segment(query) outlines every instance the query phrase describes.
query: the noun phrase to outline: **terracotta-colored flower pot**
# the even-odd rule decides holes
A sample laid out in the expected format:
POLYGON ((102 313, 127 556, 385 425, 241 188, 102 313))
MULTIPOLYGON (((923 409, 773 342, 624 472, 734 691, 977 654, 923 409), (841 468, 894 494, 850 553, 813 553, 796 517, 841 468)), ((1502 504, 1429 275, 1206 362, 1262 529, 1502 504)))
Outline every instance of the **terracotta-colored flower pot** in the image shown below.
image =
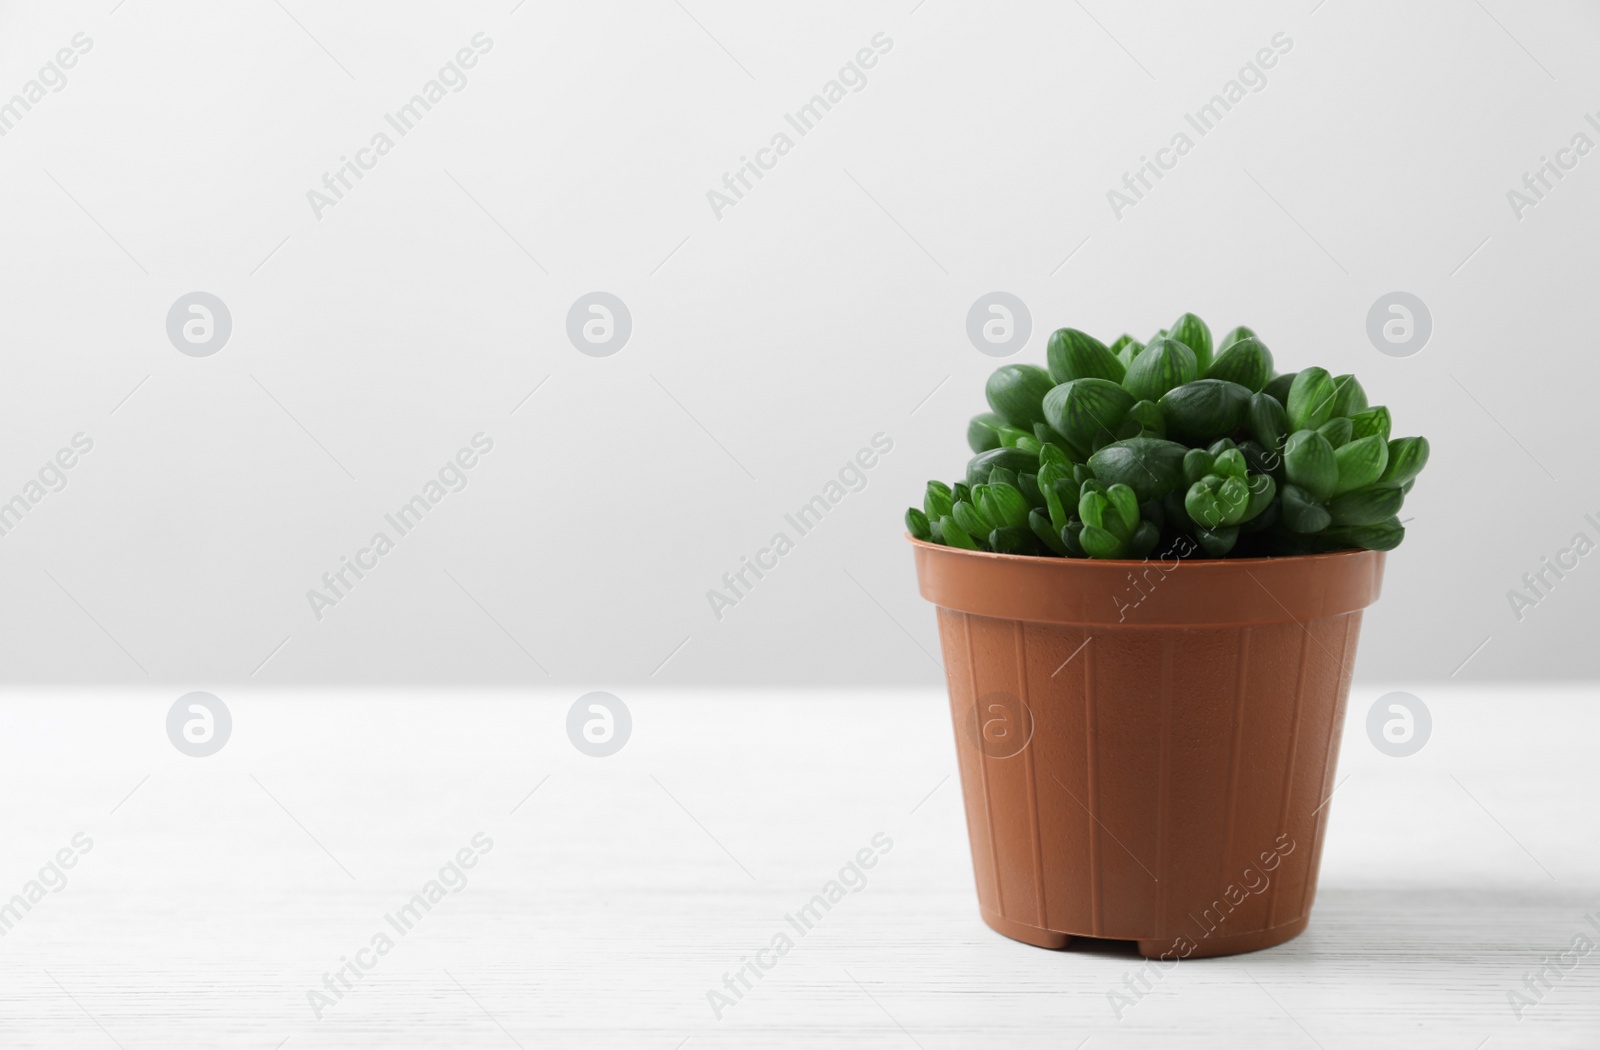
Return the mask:
POLYGON ((980 908, 984 922, 1009 938, 1060 949, 1074 936, 1132 940, 1145 957, 1171 959, 1252 951, 1287 941, 1305 929, 1313 899, 1361 611, 1378 597, 1385 555, 1367 550, 1271 559, 1111 561, 995 555, 913 541, 921 594, 937 606, 980 908))

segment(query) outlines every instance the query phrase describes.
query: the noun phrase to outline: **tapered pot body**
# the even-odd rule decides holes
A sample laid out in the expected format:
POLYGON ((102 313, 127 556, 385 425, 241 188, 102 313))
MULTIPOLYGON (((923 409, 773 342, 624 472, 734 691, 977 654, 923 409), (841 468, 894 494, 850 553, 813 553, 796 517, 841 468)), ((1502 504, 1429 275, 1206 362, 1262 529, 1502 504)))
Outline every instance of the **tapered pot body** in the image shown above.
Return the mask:
POLYGON ((1132 940, 1147 957, 1172 959, 1250 951, 1286 941, 1305 929, 1312 908, 1362 610, 1378 597, 1385 555, 1365 550, 1280 559, 1107 561, 993 555, 913 541, 921 594, 937 607, 981 915, 993 929, 1031 944, 1060 949, 1074 936, 1132 940))

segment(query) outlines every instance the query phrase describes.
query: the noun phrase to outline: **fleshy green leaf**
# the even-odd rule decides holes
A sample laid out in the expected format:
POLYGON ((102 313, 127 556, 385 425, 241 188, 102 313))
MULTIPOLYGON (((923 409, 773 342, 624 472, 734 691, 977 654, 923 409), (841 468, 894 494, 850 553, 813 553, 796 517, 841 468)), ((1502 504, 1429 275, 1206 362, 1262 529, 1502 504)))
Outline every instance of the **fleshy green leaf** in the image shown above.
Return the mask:
POLYGON ((1288 423, 1291 431, 1315 429, 1332 417, 1333 413, 1336 391, 1332 377, 1323 368, 1311 367, 1297 373, 1290 387, 1286 404, 1288 423))
POLYGON ((1388 446, 1379 436, 1373 435, 1344 445, 1335 450, 1335 458, 1338 470, 1338 478, 1334 494, 1341 494, 1365 487, 1378 481, 1387 466, 1388 458, 1388 446))
POLYGON ((1300 534, 1319 533, 1331 524, 1331 516, 1327 510, 1312 500, 1305 491, 1294 485, 1284 485, 1281 490, 1281 520, 1289 531, 1300 534))
POLYGON ((1371 486, 1334 497, 1326 506, 1331 517, 1332 525, 1341 527, 1377 525, 1398 514, 1404 499, 1404 494, 1398 487, 1382 486, 1371 486))
POLYGON ((1209 328, 1196 314, 1185 312, 1170 328, 1167 332, 1168 337, 1188 347, 1195 356, 1197 374, 1204 374, 1213 360, 1213 349, 1212 338, 1209 328))
POLYGON ((1405 486, 1412 482, 1426 465, 1430 451, 1427 439, 1423 437, 1405 437, 1388 442, 1388 460, 1380 479, 1381 484, 1393 486, 1405 486))
POLYGON ((1100 378, 1119 384, 1125 375, 1125 367, 1112 351, 1092 336, 1073 328, 1062 328, 1051 334, 1047 347, 1048 369, 1053 380, 1058 384, 1084 378, 1100 378))
POLYGON ((968 423, 967 438, 969 446, 975 454, 1001 447, 998 428, 1005 423, 996 413, 990 412, 974 416, 968 423))
MULTIPOLYGON (((969 532, 960 526, 952 515, 946 515, 940 519, 940 528, 944 543, 948 546, 971 550, 979 550, 978 546, 969 532)), ((959 502, 957 507, 967 505, 959 502)))
POLYGON ((1346 417, 1339 416, 1329 420, 1316 429, 1327 438, 1336 450, 1351 440, 1353 429, 1352 421, 1346 417))
POLYGON ((1383 406, 1374 406, 1351 416, 1352 429, 1351 438, 1357 439, 1376 434, 1380 436, 1387 442, 1390 436, 1391 421, 1388 409, 1383 406))
POLYGON ((1313 500, 1320 502, 1333 494, 1339 480, 1339 471, 1333 447, 1324 436, 1314 430, 1299 430, 1289 437, 1284 455, 1286 476, 1295 485, 1305 490, 1313 500))
POLYGON ((991 375, 986 385, 986 396, 992 410, 1012 426, 1031 430, 1034 423, 1045 420, 1042 409, 1043 398, 1055 384, 1044 369, 1029 364, 1009 364, 1000 367, 991 375))

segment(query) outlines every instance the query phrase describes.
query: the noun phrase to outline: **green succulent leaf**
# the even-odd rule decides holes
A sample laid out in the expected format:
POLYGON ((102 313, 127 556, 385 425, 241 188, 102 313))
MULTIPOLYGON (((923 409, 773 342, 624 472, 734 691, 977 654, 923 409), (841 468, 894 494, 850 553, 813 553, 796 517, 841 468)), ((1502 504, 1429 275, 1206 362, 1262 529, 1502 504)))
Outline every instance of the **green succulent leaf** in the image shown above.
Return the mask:
POLYGON ((1333 415, 1347 417, 1352 416, 1366 409, 1368 405, 1366 393, 1359 382, 1352 373, 1334 377, 1335 395, 1333 415))
MULTIPOLYGON (((1216 484, 1206 479, 1194 481, 1184 496, 1184 508, 1187 515, 1192 522, 1203 528, 1212 528, 1221 527, 1224 523, 1225 511, 1218 497, 1216 484)), ((1216 475, 1208 475, 1208 479, 1216 479, 1216 475)))
POLYGON ((1139 500, 1133 490, 1127 485, 1118 483, 1108 486, 1105 493, 1110 505, 1109 509, 1120 522, 1113 525, 1108 514, 1106 523, 1107 527, 1120 535, 1131 535, 1140 522, 1139 500))
POLYGON ((1183 483, 1182 463, 1187 450, 1183 445, 1162 439, 1146 437, 1137 437, 1111 443, 1089 456, 1088 467, 1093 477, 1107 484, 1121 483, 1130 486, 1141 502, 1158 498, 1179 488, 1183 483))
POLYGON ((1125 368, 1130 367, 1133 361, 1144 348, 1145 344, 1135 339, 1130 335, 1124 334, 1108 348, 1114 353, 1125 368))
POLYGON ((1017 476, 1017 487, 1021 492, 1030 508, 1043 507, 1045 502, 1038 481, 1037 475, 1024 473, 1017 476))
POLYGON ((926 541, 932 538, 931 527, 927 516, 924 512, 913 507, 906 510, 905 517, 905 523, 908 532, 917 539, 926 541))
POLYGON ((1064 545, 1068 548, 1069 556, 1082 558, 1088 556, 1081 542, 1081 535, 1084 525, 1081 521, 1074 519, 1061 529, 1061 539, 1064 545))
POLYGON ((1043 398, 1055 384, 1047 371, 1034 365, 1022 364, 1009 364, 1000 367, 991 375, 986 385, 986 396, 991 409, 1006 422, 1016 427, 1030 430, 1035 423, 1046 421, 1042 409, 1043 398))
POLYGON ((1193 353, 1196 364, 1197 374, 1203 374, 1211 364, 1213 357, 1213 345, 1210 330, 1196 314, 1185 312, 1167 331, 1167 336, 1188 347, 1193 353))
POLYGON ((1037 554, 1039 550, 1039 545, 1031 529, 1025 526, 1008 526, 995 529, 988 535, 988 543, 991 550, 997 553, 1019 555, 1037 554))
POLYGON ((1105 528, 1105 513, 1109 506, 1109 499, 1101 492, 1085 486, 1080 495, 1077 507, 1078 518, 1087 526, 1093 526, 1097 528, 1105 528))
POLYGON ((1074 455, 1085 458, 1096 448, 1114 438, 1115 431, 1123 422, 1135 402, 1134 397, 1117 383, 1101 378, 1084 378, 1065 382, 1051 389, 1043 398, 1043 409, 1047 423, 1060 435, 1074 455))
POLYGON ((1242 452, 1237 448, 1229 448, 1214 457, 1213 471, 1225 477, 1244 479, 1248 473, 1246 460, 1242 452))
POLYGON ((1140 433, 1132 436, 1149 436, 1163 439, 1166 435, 1166 427, 1165 420, 1157 403, 1145 400, 1136 402, 1129 410, 1125 423, 1132 422, 1138 425, 1140 433))
POLYGON ((1237 541, 1239 530, 1231 527, 1212 530, 1198 526, 1195 531, 1195 537, 1207 555, 1216 558, 1224 557, 1232 550, 1237 541))
POLYGON ((1242 385, 1253 393, 1262 390, 1272 376, 1273 366, 1272 355, 1265 345, 1253 336, 1246 336, 1225 347, 1203 374, 1204 378, 1228 381, 1242 385))
POLYGON ((1197 378, 1197 368, 1195 355, 1191 348, 1170 338, 1158 337, 1145 346, 1131 364, 1121 384, 1137 400, 1158 401, 1167 391, 1197 378))
POLYGON ((1290 392, 1293 383, 1299 374, 1292 372, 1273 377, 1267 384, 1261 392, 1273 397, 1282 405, 1287 406, 1290 392))
POLYGON ((1063 328, 1057 330, 1050 336, 1047 347, 1048 370, 1055 383, 1060 384, 1083 378, 1101 378, 1119 384, 1126 373, 1125 367, 1115 354, 1097 339, 1077 329, 1063 328))
POLYGON ((1217 356, 1235 343, 1247 338, 1256 338, 1257 335, 1253 329, 1241 325, 1229 330, 1216 344, 1217 356))
POLYGON ((1195 448, 1188 451, 1184 456, 1182 463, 1182 470, 1185 484, 1192 486, 1202 478, 1214 472, 1215 457, 1204 449, 1195 448))
MULTIPOLYGON (((1025 440, 1038 445, 1031 432, 1002 423, 996 430, 1002 447, 1027 447, 1021 444, 1025 440)), ((1028 450, 1037 452, 1037 447, 1028 450)))
POLYGON ((1329 420, 1316 429, 1327 438, 1336 450, 1351 440, 1353 429, 1352 421, 1348 417, 1339 416, 1329 420))
POLYGON ((1001 447, 977 455, 969 461, 966 482, 968 486, 980 484, 990 480, 991 473, 997 468, 1011 471, 1013 475, 1019 471, 1037 473, 1040 461, 1038 455, 1023 449, 1001 447))
POLYGON ((981 493, 974 493, 978 496, 980 512, 994 529, 1026 526, 1030 505, 1029 501, 1021 490, 1008 484, 992 483, 983 487, 981 493))
POLYGON ((972 418, 968 425, 967 435, 968 445, 975 454, 1001 447, 999 428, 1005 423, 997 414, 990 412, 978 415, 972 418))
POLYGON ((1396 516, 1374 525, 1329 528, 1318 537, 1319 543, 1327 549, 1339 549, 1353 547, 1379 551, 1388 551, 1398 546, 1404 539, 1405 529, 1396 516))
POLYGON ((1335 458, 1338 470, 1338 480, 1333 494, 1337 495, 1365 487, 1379 481, 1388 463, 1388 446, 1379 436, 1373 435, 1344 445, 1335 450, 1335 458))
POLYGON ((1397 487, 1371 486, 1333 497, 1326 505, 1333 526, 1364 526, 1377 525, 1398 514, 1404 499, 1404 493, 1397 487))
POLYGON ((1304 490, 1294 485, 1284 485, 1281 490, 1281 521, 1289 531, 1299 534, 1312 534, 1321 532, 1331 524, 1331 515, 1304 490))
POLYGON ((1039 450, 1039 459, 1042 471, 1044 467, 1054 465, 1069 469, 1072 461, 1069 455, 1058 445, 1053 442, 1043 442, 1039 450))
POLYGON ((1275 478, 1282 473, 1282 452, 1269 452, 1258 442, 1252 439, 1246 439, 1239 447, 1246 460, 1249 470, 1253 474, 1273 475, 1275 478))
POLYGON ((1391 421, 1388 409, 1383 406, 1374 406, 1351 416, 1352 430, 1351 437, 1357 439, 1376 434, 1380 436, 1387 442, 1390 437, 1391 421))
POLYGON ((1339 481, 1339 471, 1333 447, 1323 435, 1314 430, 1303 429, 1292 434, 1287 441, 1284 457, 1285 471, 1288 480, 1308 493, 1312 499, 1320 503, 1333 494, 1339 481))
MULTIPOLYGON (((970 550, 980 549, 969 532, 957 523, 953 515, 946 515, 940 519, 939 525, 943 542, 949 546, 970 550)), ((958 503, 957 506, 966 506, 966 503, 958 503)))
POLYGON ((1099 527, 1086 523, 1079 536, 1079 541, 1086 554, 1091 558, 1104 559, 1117 559, 1126 551, 1126 541, 1099 527))
POLYGON ((1249 428, 1256 441, 1269 452, 1281 454, 1284 441, 1288 434, 1287 413, 1279 399, 1263 392, 1255 394, 1251 400, 1248 419, 1249 428))
POLYGON ((1041 510, 1035 509, 1029 513, 1029 527, 1038 541, 1055 554, 1066 557, 1069 553, 1069 549, 1060 534, 1060 529, 1055 526, 1052 519, 1041 510))
POLYGON ((965 501, 958 501, 954 504, 951 517, 959 528, 970 537, 987 536, 995 526, 972 504, 965 501))
POLYGON ((1429 444, 1425 437, 1406 437, 1389 441, 1387 463, 1379 479, 1381 484, 1393 486, 1408 486, 1426 465, 1429 455, 1429 444))
POLYGON ((1194 444, 1231 433, 1245 423, 1252 395, 1248 388, 1237 383, 1215 379, 1201 379, 1177 386, 1165 393, 1158 401, 1165 422, 1167 434, 1174 440, 1194 444))
POLYGON ((1267 511, 1272 506, 1277 493, 1277 484, 1270 474, 1260 473, 1250 475, 1246 482, 1249 492, 1249 502, 1243 518, 1244 522, 1254 520, 1267 511))
POLYGON ((1160 531, 1156 525, 1148 521, 1142 521, 1134 531, 1126 546, 1125 555, 1130 558, 1139 559, 1145 558, 1153 551, 1160 539, 1160 531))
POLYGON ((924 502, 924 512, 929 522, 936 522, 942 517, 950 513, 954 502, 951 488, 938 480, 930 480, 927 485, 924 502))
POLYGON ((1336 391, 1332 377, 1323 368, 1311 367, 1296 374, 1288 393, 1288 399, 1285 405, 1291 431, 1315 429, 1332 417, 1333 413, 1336 391))

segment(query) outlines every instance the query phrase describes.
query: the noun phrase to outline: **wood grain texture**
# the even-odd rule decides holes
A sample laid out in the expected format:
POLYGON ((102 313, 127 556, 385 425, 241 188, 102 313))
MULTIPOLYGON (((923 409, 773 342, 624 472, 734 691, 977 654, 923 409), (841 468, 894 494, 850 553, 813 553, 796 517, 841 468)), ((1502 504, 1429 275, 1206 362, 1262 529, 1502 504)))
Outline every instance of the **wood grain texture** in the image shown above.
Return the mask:
MULTIPOLYGON (((1583 930, 1600 944, 1600 845, 1594 766, 1600 755, 1600 709, 1592 690, 1472 692, 1413 687, 1433 711, 1433 739, 1413 758, 1385 758, 1365 738, 1366 712, 1381 691, 1352 689, 1310 929, 1296 941, 1259 954, 1179 963, 1117 1014, 1109 995, 1144 964, 1122 944, 1049 952, 1003 939, 979 922, 948 704, 943 692, 627 693, 634 737, 606 760, 581 756, 564 736, 568 694, 229 693, 234 736, 217 756, 190 760, 168 744, 162 723, 177 693, 9 692, 0 698, 0 902, 18 892, 80 831, 94 846, 0 940, 0 1048, 675 1047, 1253 1047, 1583 1048, 1600 1046, 1600 949, 1563 974, 1518 1021, 1506 995, 1583 930), (465 879, 402 935, 385 921, 481 831, 493 840, 465 879), (317 1020, 306 992, 385 929, 395 947, 317 1020), (706 994, 783 932, 795 944, 718 1020, 706 994), (789 922, 864 850, 874 855, 848 892, 806 929, 789 922)), ((1243 731, 1240 791, 1265 778, 1243 731)), ((1325 756, 1303 756, 1302 789, 1317 789, 1325 756)))

